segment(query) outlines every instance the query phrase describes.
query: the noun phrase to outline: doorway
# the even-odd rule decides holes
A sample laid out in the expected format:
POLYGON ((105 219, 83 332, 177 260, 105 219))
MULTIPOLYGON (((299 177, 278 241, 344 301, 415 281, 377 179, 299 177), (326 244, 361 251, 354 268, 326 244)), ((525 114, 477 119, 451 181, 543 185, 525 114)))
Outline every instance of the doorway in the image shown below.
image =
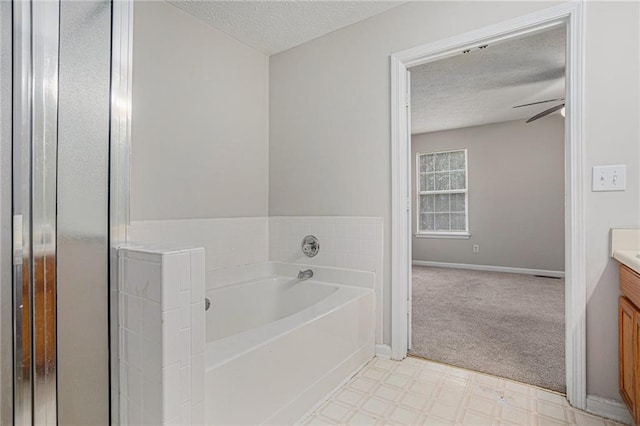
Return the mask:
POLYGON ((564 322, 564 121, 566 26, 560 25, 542 31, 463 51, 455 56, 411 68, 411 95, 412 239, 412 330, 410 354, 416 356, 535 385, 563 393, 565 389, 564 322))
POLYGON ((401 359, 406 356, 410 345, 410 317, 411 247, 410 243, 411 221, 411 179, 409 163, 412 159, 409 151, 410 119, 409 84, 408 68, 449 57, 465 50, 540 31, 565 23, 567 30, 567 58, 565 150, 565 258, 566 266, 565 307, 565 342, 567 398, 571 404, 579 408, 586 408, 585 322, 584 315, 586 304, 584 281, 584 233, 582 195, 582 132, 583 102, 581 89, 582 85, 582 4, 573 3, 559 6, 449 39, 397 53, 391 56, 392 100, 392 320, 392 358, 401 359))

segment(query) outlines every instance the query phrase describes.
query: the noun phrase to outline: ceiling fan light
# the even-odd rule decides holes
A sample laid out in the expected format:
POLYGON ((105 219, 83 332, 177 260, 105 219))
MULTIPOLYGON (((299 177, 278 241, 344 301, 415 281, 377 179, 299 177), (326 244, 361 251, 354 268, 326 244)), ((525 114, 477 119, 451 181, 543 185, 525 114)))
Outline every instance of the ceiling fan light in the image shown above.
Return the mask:
POLYGON ((565 107, 564 107, 560 110, 560 114, 564 117, 565 117, 565 107))

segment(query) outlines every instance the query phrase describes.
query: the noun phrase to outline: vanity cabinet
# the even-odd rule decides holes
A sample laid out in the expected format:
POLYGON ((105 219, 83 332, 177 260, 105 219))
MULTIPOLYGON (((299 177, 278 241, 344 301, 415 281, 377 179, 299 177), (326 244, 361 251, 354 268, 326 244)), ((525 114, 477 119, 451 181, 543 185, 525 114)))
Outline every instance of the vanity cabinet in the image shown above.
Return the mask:
POLYGON ((635 419, 635 385, 634 350, 636 346, 634 336, 635 320, 639 315, 635 307, 630 303, 626 297, 622 296, 619 299, 619 315, 618 319, 619 327, 619 389, 620 395, 629 408, 635 419))
POLYGON ((640 307, 640 275, 621 263, 620 268, 620 287, 622 294, 619 298, 618 320, 619 342, 619 392, 629 409, 635 424, 639 424, 640 416, 640 307))

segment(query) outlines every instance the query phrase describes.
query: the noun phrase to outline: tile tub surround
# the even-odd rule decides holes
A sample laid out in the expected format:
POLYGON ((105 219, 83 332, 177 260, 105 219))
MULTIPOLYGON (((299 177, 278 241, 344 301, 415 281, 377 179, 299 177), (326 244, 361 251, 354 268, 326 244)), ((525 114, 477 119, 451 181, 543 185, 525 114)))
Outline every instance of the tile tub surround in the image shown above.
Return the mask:
POLYGON ((207 271, 230 268, 269 260, 269 217, 240 217, 238 218, 216 218, 142 221, 133 221, 128 229, 129 234, 128 241, 135 244, 142 243, 155 243, 204 247, 205 251, 207 271))
POLYGON ((386 424, 423 425, 575 425, 614 426, 622 424, 585 413, 569 406, 564 396, 527 385, 424 360, 410 357, 400 362, 375 358, 342 387, 337 390, 313 413, 301 422, 310 425, 331 425, 344 424, 363 425, 386 424))
POLYGON ((207 276, 212 271, 224 270, 263 262, 268 260, 375 272, 376 276, 375 290, 377 311, 376 326, 376 344, 383 344, 383 226, 383 219, 378 217, 288 216, 254 217, 137 221, 132 222, 128 230, 130 243, 158 243, 200 246, 205 248, 207 276), (316 257, 308 258, 301 253, 300 245, 303 237, 310 234, 315 235, 320 240, 320 251, 316 257))
POLYGON ((120 423, 124 425, 151 424, 204 424, 204 363, 205 317, 204 303, 205 285, 205 251, 201 248, 177 248, 170 246, 129 246, 118 251, 120 292, 119 327, 120 343, 120 423))
POLYGON ((288 216, 274 216, 269 218, 269 260, 290 263, 295 263, 374 272, 376 276, 375 290, 376 296, 376 344, 383 344, 383 218, 378 217, 288 216), (314 235, 318 238, 320 245, 320 251, 314 258, 307 258, 300 249, 302 238, 307 235, 314 235))

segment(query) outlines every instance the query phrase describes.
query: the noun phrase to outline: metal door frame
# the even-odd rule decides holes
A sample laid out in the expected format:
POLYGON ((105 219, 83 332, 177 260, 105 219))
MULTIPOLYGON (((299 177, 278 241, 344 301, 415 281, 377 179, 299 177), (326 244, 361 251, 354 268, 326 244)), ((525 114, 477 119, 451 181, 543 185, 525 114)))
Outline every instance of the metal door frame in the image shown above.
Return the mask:
POLYGON ((110 333, 111 424, 120 424, 120 397, 119 388, 120 362, 119 319, 119 280, 117 254, 117 249, 128 241, 128 227, 130 223, 130 175, 131 129, 132 79, 133 26, 134 0, 117 0, 112 3, 112 46, 111 95, 110 173, 109 207, 110 211, 110 240, 109 244, 110 260, 109 272, 110 300, 110 333))
POLYGON ((59 28, 59 1, 41 2, 13 2, 13 128, 12 159, 13 203, 12 207, 13 225, 13 368, 14 424, 57 424, 56 301, 56 225, 58 86, 59 28))
POLYGON ((13 420, 13 342, 12 257, 12 242, 11 238, 12 230, 12 178, 11 174, 12 164, 12 95, 13 78, 12 65, 13 38, 12 33, 12 4, 8 2, 0 2, 0 154, 0 306, 0 424, 11 424, 13 420))
MULTIPOLYGON (((0 203, 0 256, 2 264, 0 301, 1 305, 0 354, 2 358, 0 406, 0 423, 29 424, 34 423, 55 424, 58 418, 57 395, 57 357, 45 361, 46 368, 41 371, 34 365, 37 361, 33 320, 23 328, 22 312, 34 306, 46 317, 45 306, 34 291, 34 272, 44 264, 34 264, 34 259, 45 258, 57 264, 56 238, 57 150, 58 81, 60 44, 60 1, 36 2, 26 0, 0 3, 2 27, 0 38, 2 48, 0 87, 2 94, 0 125, 2 140, 0 151, 1 174, 0 203), (27 275, 26 293, 22 294, 23 270, 27 275), (24 219, 11 220, 15 209, 24 219), (33 178, 34 164, 43 172, 33 178), (40 204, 30 209, 32 201, 40 204), (13 233, 13 225, 20 231, 13 233)), ((119 424, 119 403, 118 272, 115 259, 117 247, 126 242, 130 203, 131 101, 133 0, 111 1, 111 63, 109 161, 109 282, 110 410, 110 424, 119 424)), ((48 274, 43 269, 47 285, 55 288, 57 273, 48 274)), ((56 348, 57 328, 55 334, 44 341, 56 348)), ((54 304, 53 318, 57 318, 54 304)))

